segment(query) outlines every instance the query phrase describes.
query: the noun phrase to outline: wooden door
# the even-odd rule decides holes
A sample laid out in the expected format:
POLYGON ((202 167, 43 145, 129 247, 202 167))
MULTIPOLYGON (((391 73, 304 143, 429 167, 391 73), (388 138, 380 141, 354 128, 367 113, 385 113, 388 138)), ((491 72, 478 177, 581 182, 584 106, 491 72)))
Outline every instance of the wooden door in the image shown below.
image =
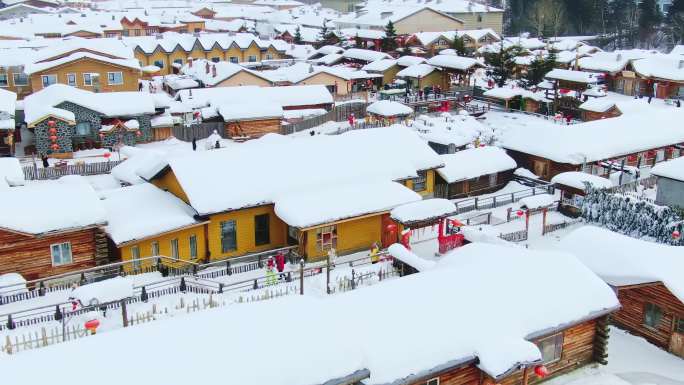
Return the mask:
POLYGON ((670 352, 680 357, 684 358, 684 334, 673 332, 670 342, 670 352))

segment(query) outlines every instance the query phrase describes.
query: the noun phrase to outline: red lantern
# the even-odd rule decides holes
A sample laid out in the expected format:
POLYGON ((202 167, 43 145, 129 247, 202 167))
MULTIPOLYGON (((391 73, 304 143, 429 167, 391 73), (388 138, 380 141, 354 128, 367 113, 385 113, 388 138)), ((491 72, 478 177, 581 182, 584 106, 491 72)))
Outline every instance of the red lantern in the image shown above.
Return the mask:
POLYGON ((111 155, 111 153, 109 152, 107 152, 103 154, 103 157, 108 159, 111 155))
POLYGON ((56 142, 57 138, 57 136, 53 135, 52 135, 49 137, 50 139, 53 143, 56 142))
POLYGON ((54 127, 56 126, 56 122, 53 120, 49 120, 48 122, 48 126, 50 127, 54 127))
POLYGON ((94 319, 89 321, 88 321, 84 324, 85 328, 93 334, 95 334, 98 327, 99 327, 100 323, 100 321, 96 319, 94 319))
POLYGON ((142 135, 141 131, 137 130, 139 131, 136 131, 136 135, 137 137, 141 137, 142 135))
POLYGON ((105 136, 105 134, 103 133, 99 133, 99 136, 101 140, 104 140, 105 136))
POLYGON ((679 239, 681 234, 680 233, 678 230, 674 230, 672 233, 672 238, 676 240, 679 239))
POLYGON ((518 217, 522 217, 524 215, 524 211, 522 210, 518 210, 516 213, 518 217))
POLYGON ((52 127, 50 128, 49 128, 48 132, 52 135, 56 135, 57 132, 56 128, 52 127))
POLYGON ((395 232, 397 229, 397 225, 393 223, 391 223, 386 226, 386 231, 390 233, 393 232, 395 232))
POLYGON ((60 148, 58 144, 54 143, 51 146, 52 150, 56 151, 60 149, 58 148, 60 148))
POLYGON ((540 378, 544 378, 544 377, 548 376, 549 372, 547 368, 543 365, 538 365, 540 366, 535 366, 534 371, 536 375, 540 378))

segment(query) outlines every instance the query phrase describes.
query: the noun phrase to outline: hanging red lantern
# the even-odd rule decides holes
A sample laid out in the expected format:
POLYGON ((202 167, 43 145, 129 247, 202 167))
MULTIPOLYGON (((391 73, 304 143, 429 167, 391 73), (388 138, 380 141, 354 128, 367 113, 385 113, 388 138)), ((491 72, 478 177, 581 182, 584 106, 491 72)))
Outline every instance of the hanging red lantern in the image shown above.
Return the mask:
POLYGON ((99 136, 101 140, 104 140, 105 136, 105 134, 103 133, 99 133, 99 136))
POLYGON ((50 128, 49 128, 48 132, 50 133, 48 134, 55 135, 56 135, 57 131, 56 128, 52 127, 50 128))
POLYGON ((50 120, 47 122, 49 127, 54 127, 56 126, 56 122, 54 120, 50 120))
POLYGON ((55 143, 51 145, 52 150, 56 151, 60 148, 58 144, 56 143, 55 143))
POLYGON ((672 238, 676 240, 680 238, 681 235, 679 231, 678 230, 674 230, 672 233, 672 238))
POLYGON ((103 157, 108 159, 111 155, 111 153, 109 152, 107 152, 103 154, 103 157))
POLYGON ((391 223, 386 226, 386 231, 392 233, 390 232, 395 232, 397 229, 397 225, 393 223, 391 223))
POLYGON ((139 137, 143 136, 142 135, 141 131, 139 130, 136 131, 136 136, 139 137))
POLYGON ((542 365, 535 366, 534 371, 534 372, 537 376, 541 378, 545 378, 549 373, 548 369, 543 365, 542 365))
POLYGON ((518 210, 516 213, 516 214, 518 217, 522 217, 524 215, 524 211, 522 210, 518 210))
POLYGON ((95 334, 98 327, 99 327, 100 323, 100 321, 96 319, 94 319, 84 323, 85 328, 93 334, 95 334))
POLYGON ((57 136, 53 135, 52 135, 49 137, 50 139, 53 143, 56 142, 57 138, 57 136))

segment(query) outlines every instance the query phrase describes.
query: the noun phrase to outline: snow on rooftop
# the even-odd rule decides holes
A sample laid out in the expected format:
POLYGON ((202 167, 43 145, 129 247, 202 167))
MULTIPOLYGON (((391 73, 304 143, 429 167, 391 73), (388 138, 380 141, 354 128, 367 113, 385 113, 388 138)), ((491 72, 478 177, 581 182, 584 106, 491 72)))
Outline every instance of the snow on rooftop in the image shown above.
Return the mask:
POLYGON ((218 108, 218 112, 226 122, 235 121, 255 120, 264 119, 279 119, 284 117, 284 111, 280 104, 271 102, 263 102, 259 103, 239 103, 222 105, 218 108))
POLYGON ((431 65, 422 63, 418 64, 412 65, 403 69, 396 74, 397 77, 411 77, 420 79, 430 74, 438 68, 431 65))
MULTIPOLYGON (((168 163, 189 199, 190 203, 201 215, 273 203, 280 197, 334 184, 357 184, 373 181, 391 181, 417 177, 417 171, 436 168, 442 166, 439 156, 414 132, 407 127, 397 125, 389 127, 354 131, 334 136, 322 135, 311 137, 292 137, 273 134, 223 149, 173 156, 169 158, 168 163), (291 173, 292 169, 298 168, 307 164, 307 173, 291 173), (388 157, 388 153, 395 152, 405 154, 400 157, 388 157), (225 164, 239 164, 243 166, 226 168, 225 164), (325 159, 325 162, 311 162, 311 159, 325 159), (235 185, 235 179, 243 182, 235 185), (224 175, 219 179, 216 175, 224 175)), ((165 166, 163 162, 157 167, 144 170, 142 177, 151 178, 165 166)))
POLYGON ((436 262, 431 260, 425 259, 418 256, 412 252, 406 249, 404 245, 397 243, 390 245, 387 251, 393 257, 404 263, 405 263, 414 268, 419 272, 426 271, 431 269, 435 267, 436 262))
POLYGON ((25 178, 22 167, 18 159, 13 157, 2 157, 0 160, 0 190, 14 186, 23 185, 25 182, 25 178))
POLYGON ((642 76, 672 81, 684 81, 684 58, 678 56, 660 55, 652 55, 641 59, 632 61, 632 66, 637 73, 642 76))
POLYGON ((463 71, 466 71, 476 66, 483 66, 480 62, 474 59, 470 58, 452 55, 436 55, 429 59, 426 63, 434 66, 463 71))
POLYGON ((193 108, 205 107, 211 104, 216 107, 233 104, 256 103, 271 102, 280 104, 283 108, 292 107, 310 106, 333 103, 333 98, 328 89, 323 85, 299 85, 295 86, 267 87, 246 86, 205 88, 179 91, 177 97, 184 104, 193 108))
POLYGON ((591 56, 580 58, 578 62, 579 67, 583 70, 598 71, 613 73, 621 71, 626 67, 630 60, 630 55, 612 52, 597 52, 591 56))
POLYGON ((409 67, 418 64, 424 63, 428 60, 422 57, 406 55, 407 56, 402 56, 397 59, 396 61, 398 65, 405 67, 409 67))
POLYGON ((343 55, 345 58, 358 60, 368 62, 372 62, 378 60, 387 58, 391 58, 391 56, 387 54, 382 52, 364 49, 355 48, 351 48, 343 52, 343 55))
POLYGON ((553 69, 545 75, 545 79, 559 80, 578 83, 591 84, 597 83, 599 79, 596 73, 590 72, 569 70, 565 69, 553 69))
POLYGON ((419 222, 452 215, 457 211, 454 203, 446 199, 434 198, 405 204, 395 207, 390 214, 391 218, 401 223, 419 222))
POLYGON ((17 95, 14 92, 2 89, 0 89, 0 113, 4 112, 5 113, 12 117, 15 115, 17 95))
POLYGON ((93 304, 102 304, 121 300, 133 296, 134 292, 133 282, 125 277, 116 277, 76 287, 68 294, 68 298, 64 298, 65 301, 71 298, 77 299, 84 307, 93 304))
POLYGON ((508 155, 505 150, 492 146, 487 146, 463 150, 452 154, 439 155, 446 166, 437 170, 440 176, 448 183, 453 183, 482 176, 501 172, 514 169, 517 167, 515 160, 508 155))
POLYGON ((305 228, 369 214, 386 212, 399 205, 422 200, 421 196, 415 192, 399 183, 388 181, 340 185, 336 183, 320 188, 276 198, 274 210, 277 216, 290 226, 301 228, 305 228))
POLYGON ((3 198, 0 202, 0 228, 31 234, 40 234, 49 232, 87 227, 102 224, 106 221, 105 212, 98 197, 92 187, 84 184, 64 183, 53 181, 40 182, 24 186, 8 188, 3 190, 3 198))
POLYGON ((681 257, 684 252, 684 247, 664 245, 630 237, 603 228, 591 226, 585 226, 573 231, 562 239, 558 245, 559 249, 573 254, 589 268, 611 285, 619 286, 655 282, 661 281, 680 301, 684 302, 684 280, 680 277, 684 276, 684 261, 681 257))
POLYGON ((389 59, 385 58, 386 59, 381 59, 368 63, 361 68, 366 71, 377 72, 383 72, 387 70, 397 64, 397 60, 393 59, 389 59))
POLYGON ((520 207, 530 210, 545 208, 552 206, 557 202, 554 196, 549 194, 539 194, 523 198, 518 202, 520 207))
POLYGON ((410 107, 398 102, 394 101, 384 100, 374 102, 368 106, 366 111, 373 114, 386 117, 398 116, 402 116, 409 115, 413 113, 413 109, 410 107))
POLYGON ((551 183, 568 186, 579 190, 584 191, 586 187, 585 183, 588 183, 598 189, 613 187, 613 183, 608 179, 595 175, 577 171, 572 171, 570 172, 564 172, 556 175, 551 179, 551 183))
POLYGON ((79 60, 88 59, 104 62, 117 66, 140 70, 141 68, 138 59, 127 59, 113 58, 88 52, 76 52, 72 54, 58 59, 27 64, 24 68, 24 73, 30 75, 51 68, 59 66, 79 60))
POLYGON ((602 113, 607 111, 616 106, 616 102, 614 100, 605 98, 597 97, 593 97, 595 98, 590 98, 585 102, 579 105, 579 109, 593 112, 602 113))
POLYGON ((116 245, 149 237, 198 223, 194 218, 195 212, 192 208, 170 193, 162 190, 149 183, 144 183, 136 185, 108 191, 103 194, 104 198, 103 202, 106 212, 107 225, 104 229, 116 245))
POLYGON ((493 88, 484 92, 483 96, 506 100, 508 100, 519 96, 532 99, 541 101, 545 100, 543 93, 537 94, 533 92, 520 87, 496 87, 498 88, 493 88))
POLYGON ((668 161, 659 163, 651 169, 650 173, 659 177, 669 178, 675 180, 684 181, 684 158, 676 158, 668 161))

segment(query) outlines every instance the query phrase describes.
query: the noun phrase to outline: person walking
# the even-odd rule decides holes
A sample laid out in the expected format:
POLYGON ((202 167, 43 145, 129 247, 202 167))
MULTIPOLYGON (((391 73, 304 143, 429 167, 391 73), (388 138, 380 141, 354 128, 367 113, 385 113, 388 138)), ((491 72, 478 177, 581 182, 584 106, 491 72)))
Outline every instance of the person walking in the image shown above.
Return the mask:
POLYGON ((282 251, 281 251, 276 254, 275 258, 275 262, 276 268, 279 274, 279 280, 285 280, 286 278, 284 273, 285 263, 285 256, 282 251))

